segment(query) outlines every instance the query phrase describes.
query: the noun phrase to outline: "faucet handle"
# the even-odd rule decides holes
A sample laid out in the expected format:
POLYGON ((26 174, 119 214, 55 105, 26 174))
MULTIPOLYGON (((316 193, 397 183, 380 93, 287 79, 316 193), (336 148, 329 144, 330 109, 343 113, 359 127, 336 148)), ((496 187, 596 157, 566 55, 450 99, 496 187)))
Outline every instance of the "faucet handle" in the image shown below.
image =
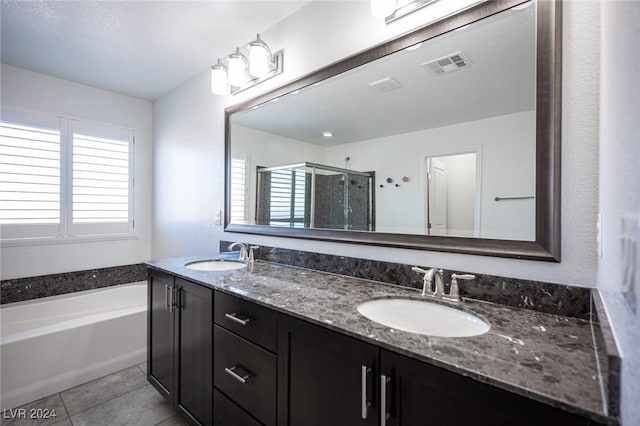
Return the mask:
POLYGON ((249 247, 249 254, 248 258, 249 262, 254 262, 255 258, 254 254, 254 250, 256 250, 260 248, 261 247, 256 245, 252 245, 250 246, 249 247))
POLYGON ((411 268, 411 270, 417 273, 421 273, 426 274, 428 273, 428 271, 423 269, 416 266, 415 266, 411 268))
POLYGON ((459 288, 457 280, 459 279, 464 280, 472 280, 476 278, 475 275, 469 274, 457 274, 453 273, 455 274, 451 274, 451 280, 452 278, 450 292, 447 298, 454 301, 461 301, 459 294, 459 288))
POLYGON ((463 280, 472 280, 476 278, 475 275, 469 274, 455 274, 455 273, 451 275, 453 281, 454 280, 460 279, 463 280))

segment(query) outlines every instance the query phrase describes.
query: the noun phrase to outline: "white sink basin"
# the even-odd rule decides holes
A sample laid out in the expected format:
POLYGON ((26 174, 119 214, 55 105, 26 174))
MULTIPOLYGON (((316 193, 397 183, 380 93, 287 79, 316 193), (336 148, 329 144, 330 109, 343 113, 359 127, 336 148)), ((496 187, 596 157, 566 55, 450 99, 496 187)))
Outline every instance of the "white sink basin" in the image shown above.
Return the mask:
POLYGON ((395 298, 393 299, 380 299, 368 301, 359 305, 357 309, 360 314, 373 321, 394 329, 431 336, 450 337, 465 337, 481 335, 489 331, 491 325, 483 319, 466 311, 427 301, 395 298))
POLYGON ((200 271, 229 271, 241 269, 245 268, 247 266, 245 264, 240 262, 231 260, 223 259, 216 259, 212 260, 198 261, 186 264, 185 267, 188 269, 200 271))

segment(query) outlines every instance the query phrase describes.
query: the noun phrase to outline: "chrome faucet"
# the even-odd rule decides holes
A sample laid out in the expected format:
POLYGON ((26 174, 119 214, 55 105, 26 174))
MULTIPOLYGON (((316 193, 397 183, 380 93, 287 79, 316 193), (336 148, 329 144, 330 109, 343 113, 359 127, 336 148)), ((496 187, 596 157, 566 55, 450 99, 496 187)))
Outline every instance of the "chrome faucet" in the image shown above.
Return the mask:
POLYGON ((433 268, 426 270, 425 270, 416 266, 410 268, 415 272, 424 274, 423 281, 423 289, 420 295, 453 301, 457 302, 461 301, 459 294, 458 280, 470 280, 475 279, 475 276, 470 274, 452 274, 451 288, 448 295, 445 291, 443 269, 433 268), (434 279, 435 281, 435 292, 433 289, 434 279))
POLYGON ((249 258, 248 256, 248 252, 247 247, 244 243, 240 242, 234 242, 228 246, 228 251, 232 251, 237 247, 241 248, 240 249, 240 253, 238 259, 239 261, 243 262, 247 262, 249 258))
POLYGON ((239 242, 234 242, 228 246, 228 250, 231 251, 237 247, 240 247, 240 253, 238 259, 239 261, 253 263, 255 259, 254 250, 259 249, 259 246, 252 245, 247 248, 246 244, 239 242))
POLYGON ((421 293, 422 297, 428 295, 427 290, 433 293, 429 296, 442 297, 445 293, 444 287, 443 270, 441 269, 433 268, 426 270, 420 268, 416 266, 412 267, 413 272, 421 273, 425 274, 423 278, 423 288, 421 293), (433 282, 435 277, 435 292, 433 287, 433 282))

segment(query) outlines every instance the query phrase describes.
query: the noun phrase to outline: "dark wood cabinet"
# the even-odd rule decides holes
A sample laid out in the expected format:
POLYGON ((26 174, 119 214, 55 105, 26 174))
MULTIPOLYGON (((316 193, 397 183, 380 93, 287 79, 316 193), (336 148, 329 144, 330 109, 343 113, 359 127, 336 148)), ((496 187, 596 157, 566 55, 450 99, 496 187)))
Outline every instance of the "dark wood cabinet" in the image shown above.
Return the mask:
POLYGON ((224 426, 272 426, 343 426, 420 426, 424 425, 453 426, 482 425, 518 426, 558 425, 569 426, 594 426, 598 423, 543 403, 379 347, 322 326, 291 317, 255 303, 216 291, 204 286, 151 269, 149 273, 148 300, 148 381, 192 424, 224 426))
POLYGON ((172 403, 175 409, 194 424, 212 425, 213 376, 212 369, 213 345, 213 291, 203 286, 165 274, 150 270, 148 286, 148 381, 164 396, 172 403))
POLYGON ((380 386, 386 422, 380 423, 392 426, 408 426, 432 424, 442 426, 491 425, 516 426, 560 425, 565 426, 594 424, 585 419, 547 405, 442 369, 382 349, 381 354, 381 365, 380 386))
POLYGON ((217 426, 261 426, 261 424, 247 413, 230 399, 214 388, 214 411, 215 415, 214 424, 217 426))
POLYGON ((319 326, 281 315, 279 325, 278 368, 278 426, 355 425, 420 426, 425 425, 452 426, 484 425, 523 426, 555 425, 574 426, 597 425, 584 418, 496 387, 377 347, 319 326))
POLYGON ((214 355, 214 367, 215 387, 265 425, 272 426, 276 424, 276 356, 265 350, 215 324, 214 329, 215 348, 214 355))
POLYGON ((374 346, 315 325, 281 315, 278 330, 279 345, 278 350, 278 424, 282 426, 371 425, 378 425, 377 394, 376 387, 378 348, 374 346))
POLYGON ((174 389, 174 315, 169 310, 169 292, 174 284, 174 277, 170 275, 149 271, 148 282, 147 338, 147 373, 148 381, 167 399, 172 401, 174 389))
POLYGON ((277 323, 278 313, 275 311, 245 300, 216 291, 215 300, 214 319, 215 323, 245 339, 274 353, 277 351, 277 323))
POLYGON ((241 424, 257 424, 272 426, 276 425, 276 414, 277 384, 276 380, 277 362, 277 330, 278 312, 221 292, 215 292, 214 335, 214 386, 216 410, 220 407, 223 412, 216 414, 214 422, 215 426, 237 426, 241 424))

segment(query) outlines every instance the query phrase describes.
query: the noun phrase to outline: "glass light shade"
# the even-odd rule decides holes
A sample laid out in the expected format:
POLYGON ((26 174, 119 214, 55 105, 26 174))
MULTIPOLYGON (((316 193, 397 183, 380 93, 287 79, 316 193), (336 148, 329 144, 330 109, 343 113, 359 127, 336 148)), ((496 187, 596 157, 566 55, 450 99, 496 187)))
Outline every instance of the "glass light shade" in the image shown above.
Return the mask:
POLYGON ((228 75, 226 67, 218 60, 218 64, 211 67, 211 89, 214 94, 219 95, 227 95, 229 92, 228 79, 228 75))
POLYGON ((271 52, 268 46, 260 39, 260 35, 258 33, 257 39, 249 44, 249 73, 257 78, 262 77, 269 73, 271 66, 272 59, 271 52))
POLYGON ((240 52, 238 47, 234 54, 229 55, 228 60, 228 81, 230 85, 238 87, 242 86, 246 82, 247 66, 247 61, 245 57, 240 52))
POLYGON ((371 5, 371 14, 376 18, 384 18, 390 15, 395 11, 396 7, 396 0, 371 0, 370 7, 371 5))

